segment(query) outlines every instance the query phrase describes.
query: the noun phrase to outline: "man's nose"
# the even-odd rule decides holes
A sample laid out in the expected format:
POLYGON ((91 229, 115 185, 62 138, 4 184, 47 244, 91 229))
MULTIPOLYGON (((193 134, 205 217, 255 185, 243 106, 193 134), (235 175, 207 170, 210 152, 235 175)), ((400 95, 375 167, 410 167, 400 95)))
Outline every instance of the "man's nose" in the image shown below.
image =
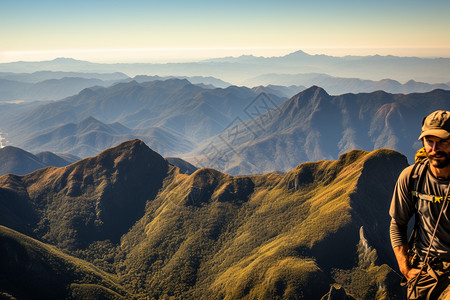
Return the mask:
POLYGON ((435 141, 430 142, 432 143, 431 147, 433 152, 437 150, 435 149, 438 149, 438 143, 435 141))

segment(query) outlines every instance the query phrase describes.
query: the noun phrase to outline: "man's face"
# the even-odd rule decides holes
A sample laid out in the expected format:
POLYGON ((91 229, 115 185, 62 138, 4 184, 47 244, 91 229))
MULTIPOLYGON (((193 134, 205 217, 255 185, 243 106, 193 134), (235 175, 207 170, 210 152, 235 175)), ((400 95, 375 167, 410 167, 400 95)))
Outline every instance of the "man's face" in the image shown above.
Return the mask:
POLYGON ((450 165, 450 139, 442 139, 438 137, 432 136, 425 136, 423 139, 424 147, 431 165, 437 168, 444 168, 450 165))

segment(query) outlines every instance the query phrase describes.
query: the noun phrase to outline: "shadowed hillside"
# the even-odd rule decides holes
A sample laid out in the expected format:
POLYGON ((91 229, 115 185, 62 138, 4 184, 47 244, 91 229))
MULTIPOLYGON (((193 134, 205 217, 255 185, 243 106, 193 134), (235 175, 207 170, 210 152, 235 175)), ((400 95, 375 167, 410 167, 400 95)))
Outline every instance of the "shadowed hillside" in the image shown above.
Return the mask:
MULTIPOLYGON (((335 161, 321 161, 302 164, 285 174, 273 173, 262 175, 236 177, 211 169, 200 169, 190 175, 184 174, 138 140, 133 140, 107 150, 95 157, 85 159, 67 167, 42 169, 26 176, 7 175, 0 177, 0 223, 63 249, 118 276, 127 290, 138 298, 215 299, 320 299, 330 291, 330 285, 336 284, 343 287, 348 295, 357 299, 398 299, 400 295, 398 283, 400 278, 388 265, 394 266, 388 236, 388 218, 387 211, 396 177, 407 163, 404 155, 388 150, 369 152, 355 150, 345 154, 335 161)), ((0 291, 9 292, 0 282, 0 291)))
POLYGON ((8 299, 5 295, 13 296, 17 299, 115 299, 130 299, 131 297, 119 283, 117 277, 102 271, 93 265, 81 260, 63 253, 54 247, 42 243, 8 228, 0 226, 0 293, 1 299, 8 299))
POLYGON ((212 167, 231 174, 260 174, 275 170, 288 171, 303 162, 327 159, 335 159, 344 153, 354 149, 362 149, 368 151, 384 148, 396 150, 412 159, 415 153, 421 146, 418 138, 423 117, 436 110, 450 110, 450 91, 436 90, 426 93, 402 94, 391 94, 381 91, 371 93, 347 94, 332 96, 320 87, 314 86, 294 96, 278 107, 250 120, 235 124, 218 135, 210 139, 193 152, 182 157, 198 167, 212 167))
MULTIPOLYGON (((37 237, 61 247, 72 249, 87 246, 91 241, 107 239, 118 241, 121 237, 135 221, 141 217, 147 200, 151 199, 160 187, 167 168, 167 163, 162 157, 148 148, 142 141, 133 140, 105 151, 95 157, 83 160, 63 168, 50 168, 41 169, 26 176, 6 175, 0 178, 0 193, 18 195, 25 208, 35 212, 37 218, 34 230, 37 237)), ((9 206, 14 204, 7 201, 8 196, 0 198, 0 205, 9 206)), ((7 222, 2 225, 11 226, 7 222)))
POLYGON ((61 155, 62 156, 49 152, 43 152, 33 155, 33 154, 13 146, 7 146, 3 148, 0 148, 0 176, 9 173, 20 175, 27 174, 39 169, 49 166, 62 167, 70 164, 78 160, 73 155, 72 157, 61 155))

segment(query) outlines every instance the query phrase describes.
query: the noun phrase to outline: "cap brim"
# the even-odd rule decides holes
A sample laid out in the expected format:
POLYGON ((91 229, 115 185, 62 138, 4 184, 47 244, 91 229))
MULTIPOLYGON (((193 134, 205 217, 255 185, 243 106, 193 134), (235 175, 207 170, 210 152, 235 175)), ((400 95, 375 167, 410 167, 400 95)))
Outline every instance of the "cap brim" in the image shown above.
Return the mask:
POLYGON ((418 139, 419 140, 426 136, 435 136, 442 139, 448 139, 450 138, 450 134, 448 131, 441 129, 434 129, 430 130, 427 130, 421 133, 421 134, 418 139))

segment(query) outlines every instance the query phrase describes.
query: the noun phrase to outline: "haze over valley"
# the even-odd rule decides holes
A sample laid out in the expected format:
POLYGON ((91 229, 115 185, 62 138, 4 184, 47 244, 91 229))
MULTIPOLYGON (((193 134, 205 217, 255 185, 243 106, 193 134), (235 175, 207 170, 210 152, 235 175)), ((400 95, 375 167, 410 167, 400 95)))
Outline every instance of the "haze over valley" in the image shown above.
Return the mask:
MULTIPOLYGON (((250 87, 233 85, 219 78, 209 76, 201 66, 221 70, 214 64, 233 63, 228 69, 238 74, 250 64, 261 69, 264 64, 274 70, 305 64, 343 63, 347 58, 317 57, 299 51, 283 57, 266 59, 253 57, 216 59, 196 63, 200 68, 193 68, 191 64, 174 64, 181 69, 186 68, 197 72, 191 76, 136 75, 132 78, 121 72, 123 68, 166 68, 170 65, 97 64, 65 59, 44 62, 0 64, 2 68, 19 71, 25 68, 37 68, 33 73, 0 72, 3 82, 0 127, 3 139, 2 146, 11 145, 32 153, 48 151, 58 154, 69 154, 82 158, 96 155, 108 148, 134 138, 140 139, 163 156, 181 158, 199 167, 211 167, 234 175, 259 174, 276 171, 288 171, 303 162, 337 158, 345 152, 353 149, 372 150, 383 148, 397 150, 411 158, 421 145, 413 138, 418 134, 417 125, 423 116, 437 109, 447 109, 449 105, 449 85, 408 81, 404 85, 392 79, 378 81, 353 78, 339 78, 324 74, 264 74, 247 79, 250 87), (98 73, 110 68, 111 73, 98 73), (61 100, 57 94, 67 93, 61 100)), ((423 65, 427 64, 436 76, 436 69, 450 67, 450 58, 429 59, 390 57, 354 57, 352 61, 367 62, 357 64, 360 71, 369 75, 374 66, 370 61, 389 61, 391 69, 404 70, 405 59, 410 64, 405 73, 426 75, 423 65)))

